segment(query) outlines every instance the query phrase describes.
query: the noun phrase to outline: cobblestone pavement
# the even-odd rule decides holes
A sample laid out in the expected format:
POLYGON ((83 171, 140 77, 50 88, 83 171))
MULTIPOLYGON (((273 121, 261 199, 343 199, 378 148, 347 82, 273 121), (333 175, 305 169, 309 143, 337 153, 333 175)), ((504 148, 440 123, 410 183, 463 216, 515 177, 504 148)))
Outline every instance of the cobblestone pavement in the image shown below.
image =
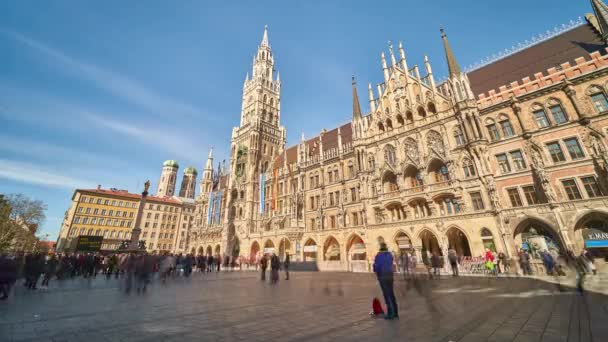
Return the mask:
POLYGON ((0 341, 241 341, 373 341, 377 340, 426 341, 608 341, 608 297, 593 292, 582 296, 569 289, 532 279, 490 278, 467 277, 395 282, 401 320, 391 321, 371 318, 369 314, 372 297, 381 295, 373 275, 346 273, 293 273, 290 281, 281 280, 277 286, 261 282, 253 272, 224 272, 172 279, 165 286, 156 280, 144 295, 127 295, 120 291, 118 281, 99 277, 93 280, 78 279, 52 284, 50 290, 28 292, 20 286, 8 302, 0 302, 0 341))

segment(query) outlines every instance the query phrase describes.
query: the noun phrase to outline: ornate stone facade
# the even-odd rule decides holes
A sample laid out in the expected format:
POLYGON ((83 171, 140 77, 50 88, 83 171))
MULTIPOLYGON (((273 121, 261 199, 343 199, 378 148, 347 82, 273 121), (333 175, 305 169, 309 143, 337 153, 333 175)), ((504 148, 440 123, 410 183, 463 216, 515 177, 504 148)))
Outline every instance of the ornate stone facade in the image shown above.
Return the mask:
MULTIPOLYGON (((216 254, 254 258, 264 252, 289 253, 293 260, 316 261, 321 270, 365 270, 376 251, 379 240, 384 240, 395 253, 400 249, 413 250, 420 256, 428 251, 444 254, 452 247, 462 256, 480 256, 488 247, 514 258, 533 228, 556 250, 580 252, 584 246, 583 229, 608 222, 607 146, 608 122, 608 61, 599 23, 606 20, 590 16, 584 26, 566 31, 556 38, 582 32, 602 42, 596 51, 573 60, 546 61, 550 70, 535 70, 534 79, 527 77, 475 97, 468 73, 461 71, 443 30, 442 35, 449 72, 448 80, 436 84, 429 59, 424 57, 424 75, 417 65, 409 67, 401 42, 396 51, 389 45, 390 65, 381 54, 383 81, 375 87, 368 86, 370 113, 362 114, 353 77, 353 121, 331 130, 324 130, 316 137, 302 140, 295 146, 285 148, 286 130, 280 123, 280 83, 266 29, 254 61, 252 77, 247 76, 244 84, 240 126, 233 128, 229 172, 224 166, 213 171, 213 158, 211 153, 201 180, 201 193, 196 201, 195 222, 189 233, 187 248, 193 253, 216 254)), ((525 62, 526 54, 535 51, 533 46, 494 63, 525 62)), ((478 78, 484 70, 476 70, 471 74, 478 78)))

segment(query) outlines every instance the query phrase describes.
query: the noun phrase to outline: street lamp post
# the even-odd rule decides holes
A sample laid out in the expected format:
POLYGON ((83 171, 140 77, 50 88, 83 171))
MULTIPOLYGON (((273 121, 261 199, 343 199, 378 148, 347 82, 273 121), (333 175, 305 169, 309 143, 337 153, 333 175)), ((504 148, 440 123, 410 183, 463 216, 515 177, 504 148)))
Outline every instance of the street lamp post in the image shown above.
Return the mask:
POLYGON ((135 222, 134 227, 131 234, 131 238, 130 245, 128 249, 132 252, 136 252, 140 250, 139 245, 139 239, 141 231, 140 226, 144 208, 146 203, 146 200, 148 195, 148 191, 150 184, 149 179, 145 183, 144 191, 142 193, 135 222))

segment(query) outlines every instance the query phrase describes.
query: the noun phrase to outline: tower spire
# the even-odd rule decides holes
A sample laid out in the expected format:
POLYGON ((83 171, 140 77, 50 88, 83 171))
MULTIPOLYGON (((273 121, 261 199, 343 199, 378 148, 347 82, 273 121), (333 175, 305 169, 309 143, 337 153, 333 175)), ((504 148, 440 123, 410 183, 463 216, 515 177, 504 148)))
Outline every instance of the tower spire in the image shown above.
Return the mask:
POLYGON ((261 46, 269 46, 268 41, 268 25, 265 25, 264 28, 263 38, 262 39, 261 46))
POLYGON ((372 113, 375 112, 376 108, 374 96, 373 92, 372 85, 370 82, 368 85, 368 92, 370 107, 370 109, 372 113))
POLYGON ((355 76, 353 74, 352 78, 352 82, 353 100, 353 111, 352 116, 353 114, 353 120, 359 119, 362 117, 361 112, 359 100, 357 91, 356 84, 355 76))
POLYGON ((608 6, 601 0, 591 0, 591 5, 594 11, 601 33, 602 38, 604 42, 608 42, 608 6))
POLYGON ((213 146, 211 146, 208 157, 205 168, 205 170, 212 170, 213 166, 213 146))
POLYGON ((443 27, 440 30, 443 41, 446 57, 448 65, 449 73, 450 77, 458 76, 461 72, 460 68, 453 53, 447 38, 447 36, 443 27))
POLYGON ((391 41, 388 41, 389 49, 390 56, 391 60, 392 67, 396 67, 397 65, 397 64, 394 52, 393 45, 391 41))

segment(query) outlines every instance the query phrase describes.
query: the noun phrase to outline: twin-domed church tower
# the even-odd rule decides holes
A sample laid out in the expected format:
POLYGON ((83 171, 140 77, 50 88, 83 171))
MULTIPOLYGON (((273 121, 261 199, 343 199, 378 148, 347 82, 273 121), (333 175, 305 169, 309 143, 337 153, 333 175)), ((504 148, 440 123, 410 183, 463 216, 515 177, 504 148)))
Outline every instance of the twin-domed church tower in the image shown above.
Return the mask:
MULTIPOLYGON (((171 197, 175 195, 176 185, 178 176, 177 176, 179 165, 176 160, 168 160, 163 163, 161 175, 158 185, 156 195, 162 197, 171 197)), ((179 193, 179 197, 189 198, 193 199, 196 191, 196 186, 197 170, 193 167, 189 167, 184 170, 181 186, 179 193)))

